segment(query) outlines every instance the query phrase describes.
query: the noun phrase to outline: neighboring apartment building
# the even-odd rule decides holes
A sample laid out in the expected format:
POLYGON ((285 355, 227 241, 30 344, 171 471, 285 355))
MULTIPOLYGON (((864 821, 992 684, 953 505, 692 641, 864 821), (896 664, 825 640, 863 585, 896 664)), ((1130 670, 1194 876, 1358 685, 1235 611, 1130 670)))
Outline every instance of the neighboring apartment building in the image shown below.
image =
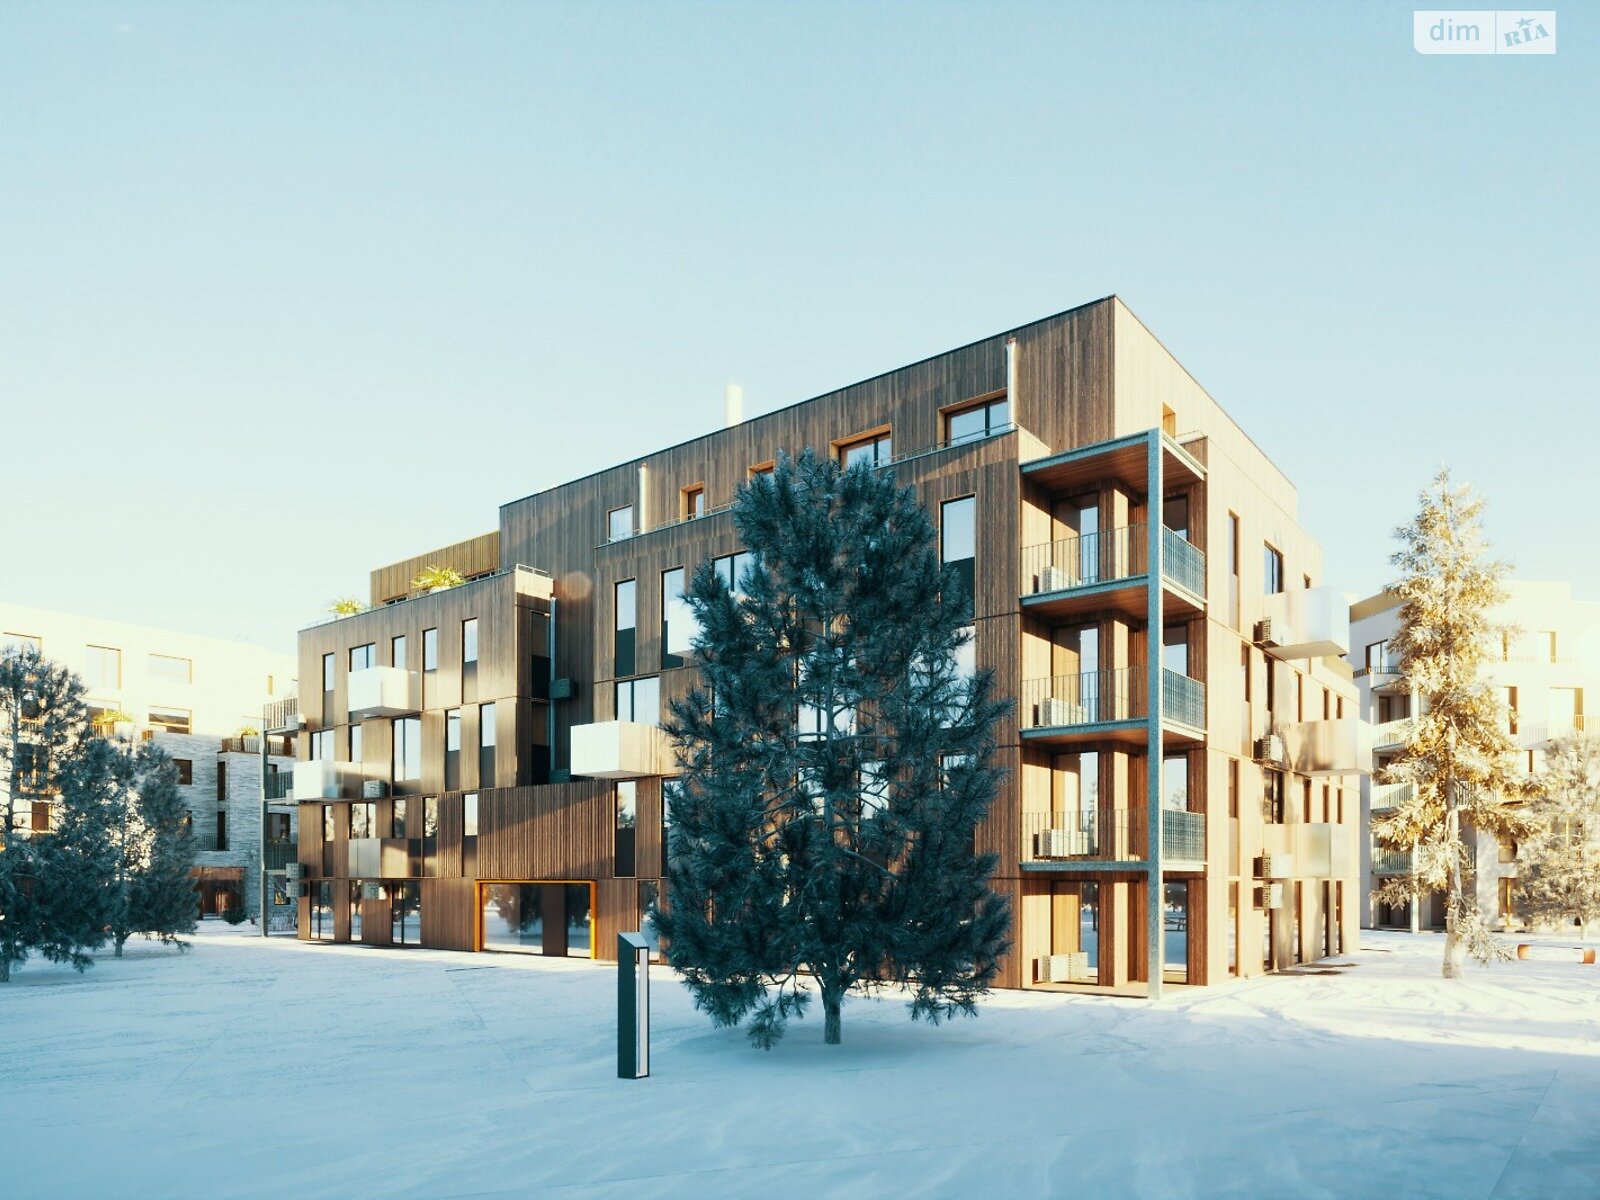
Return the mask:
POLYGON ((916 489, 939 525, 941 553, 973 583, 973 656, 1019 704, 998 735, 1007 782, 978 839, 1001 859, 993 887, 1011 897, 1017 921, 1001 984, 1158 994, 1163 982, 1203 984, 1317 958, 1351 944, 1357 927, 1358 723, 1346 641, 1347 605, 1322 583, 1320 550, 1298 523, 1296 490, 1117 298, 1107 298, 503 505, 497 531, 372 573, 372 610, 301 632, 298 712, 282 706, 270 725, 299 739, 294 795, 301 801, 302 937, 606 958, 658 895, 674 758, 658 725, 666 703, 694 686, 685 580, 705 559, 736 579, 742 551, 726 510, 744 479, 807 447, 890 472, 916 489), (477 580, 447 591, 411 596, 408 581, 428 564, 451 565, 477 580))
MULTIPOLYGON (((1493 620, 1513 631, 1496 639, 1483 672, 1509 710, 1509 730, 1518 745, 1522 768, 1532 775, 1541 771, 1548 740, 1574 730, 1600 731, 1600 602, 1574 600, 1570 583, 1509 580, 1507 600, 1493 610, 1493 620), (1585 696, 1596 712, 1585 717, 1585 696)), ((1351 606, 1351 658, 1364 716, 1373 724, 1373 767, 1362 788, 1363 830, 1373 814, 1394 806, 1411 785, 1377 782, 1377 773, 1403 750, 1411 716, 1420 709, 1418 698, 1409 687, 1388 647, 1399 626, 1399 597, 1382 592, 1351 606)), ((1388 876, 1409 871, 1410 853, 1384 850, 1366 833, 1361 842, 1362 920, 1365 927, 1444 928, 1444 894, 1435 894, 1414 913, 1410 904, 1394 906, 1373 902, 1370 892, 1388 876)), ((1465 837, 1474 850, 1478 906, 1500 929, 1516 925, 1517 847, 1475 836, 1469 829, 1465 837)))
MULTIPOLYGON (((101 619, 0 604, 0 642, 37 645, 49 659, 74 671, 84 680, 91 717, 106 730, 155 742, 174 759, 199 844, 197 887, 202 914, 216 915, 240 899, 252 917, 260 915, 260 885, 254 869, 260 853, 264 782, 276 801, 268 814, 268 870, 281 870, 290 857, 295 814, 288 796, 290 749, 282 738, 269 739, 264 760, 260 737, 243 732, 259 725, 263 697, 294 693, 295 658, 250 645, 101 619)), ((48 823, 49 805, 7 795, 0 802, 12 804, 18 829, 28 831, 48 823)), ((293 908, 279 886, 273 908, 279 925, 292 924, 293 908)))

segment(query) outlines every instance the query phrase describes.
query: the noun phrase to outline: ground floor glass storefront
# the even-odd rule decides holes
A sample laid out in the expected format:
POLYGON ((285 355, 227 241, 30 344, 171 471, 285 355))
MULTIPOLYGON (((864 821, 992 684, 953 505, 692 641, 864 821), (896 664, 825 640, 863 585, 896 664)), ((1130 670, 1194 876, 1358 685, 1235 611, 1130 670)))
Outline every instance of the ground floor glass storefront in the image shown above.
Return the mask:
POLYGON ((552 956, 593 957, 593 883, 578 881, 512 881, 484 883, 478 885, 480 920, 480 950, 552 956))

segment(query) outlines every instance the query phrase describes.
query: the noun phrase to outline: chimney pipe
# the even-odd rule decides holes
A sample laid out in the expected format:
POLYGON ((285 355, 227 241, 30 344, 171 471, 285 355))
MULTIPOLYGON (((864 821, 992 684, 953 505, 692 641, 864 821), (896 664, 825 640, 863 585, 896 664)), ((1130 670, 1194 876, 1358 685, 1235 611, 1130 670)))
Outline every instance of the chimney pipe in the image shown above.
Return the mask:
POLYGON ((724 397, 724 410, 725 428, 731 428, 743 422, 743 391, 741 386, 736 383, 731 382, 725 386, 724 397))

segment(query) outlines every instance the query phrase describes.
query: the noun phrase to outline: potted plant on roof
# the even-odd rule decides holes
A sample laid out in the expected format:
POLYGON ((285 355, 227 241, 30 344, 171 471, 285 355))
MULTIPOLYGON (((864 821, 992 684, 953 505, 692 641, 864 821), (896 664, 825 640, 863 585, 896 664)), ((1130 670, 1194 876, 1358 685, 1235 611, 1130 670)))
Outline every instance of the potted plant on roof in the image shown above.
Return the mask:
POLYGON ((100 712, 93 719, 94 731, 98 736, 109 739, 132 739, 136 732, 136 718, 132 713, 120 708, 100 712))
POLYGON ((366 606, 355 596, 346 595, 335 598, 329 605, 329 612, 336 617, 344 617, 354 615, 365 611, 366 606))
POLYGON ((464 575, 453 567, 447 566, 428 565, 412 581, 412 588, 423 593, 432 593, 456 587, 465 582, 464 575))

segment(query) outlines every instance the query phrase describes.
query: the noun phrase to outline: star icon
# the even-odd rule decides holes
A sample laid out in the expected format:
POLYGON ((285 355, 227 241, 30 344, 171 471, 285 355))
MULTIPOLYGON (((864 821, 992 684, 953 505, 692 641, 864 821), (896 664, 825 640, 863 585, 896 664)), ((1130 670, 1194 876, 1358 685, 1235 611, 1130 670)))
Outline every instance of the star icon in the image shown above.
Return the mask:
POLYGON ((1524 17, 1518 22, 1519 28, 1526 29, 1533 23, 1531 19, 1524 17))

